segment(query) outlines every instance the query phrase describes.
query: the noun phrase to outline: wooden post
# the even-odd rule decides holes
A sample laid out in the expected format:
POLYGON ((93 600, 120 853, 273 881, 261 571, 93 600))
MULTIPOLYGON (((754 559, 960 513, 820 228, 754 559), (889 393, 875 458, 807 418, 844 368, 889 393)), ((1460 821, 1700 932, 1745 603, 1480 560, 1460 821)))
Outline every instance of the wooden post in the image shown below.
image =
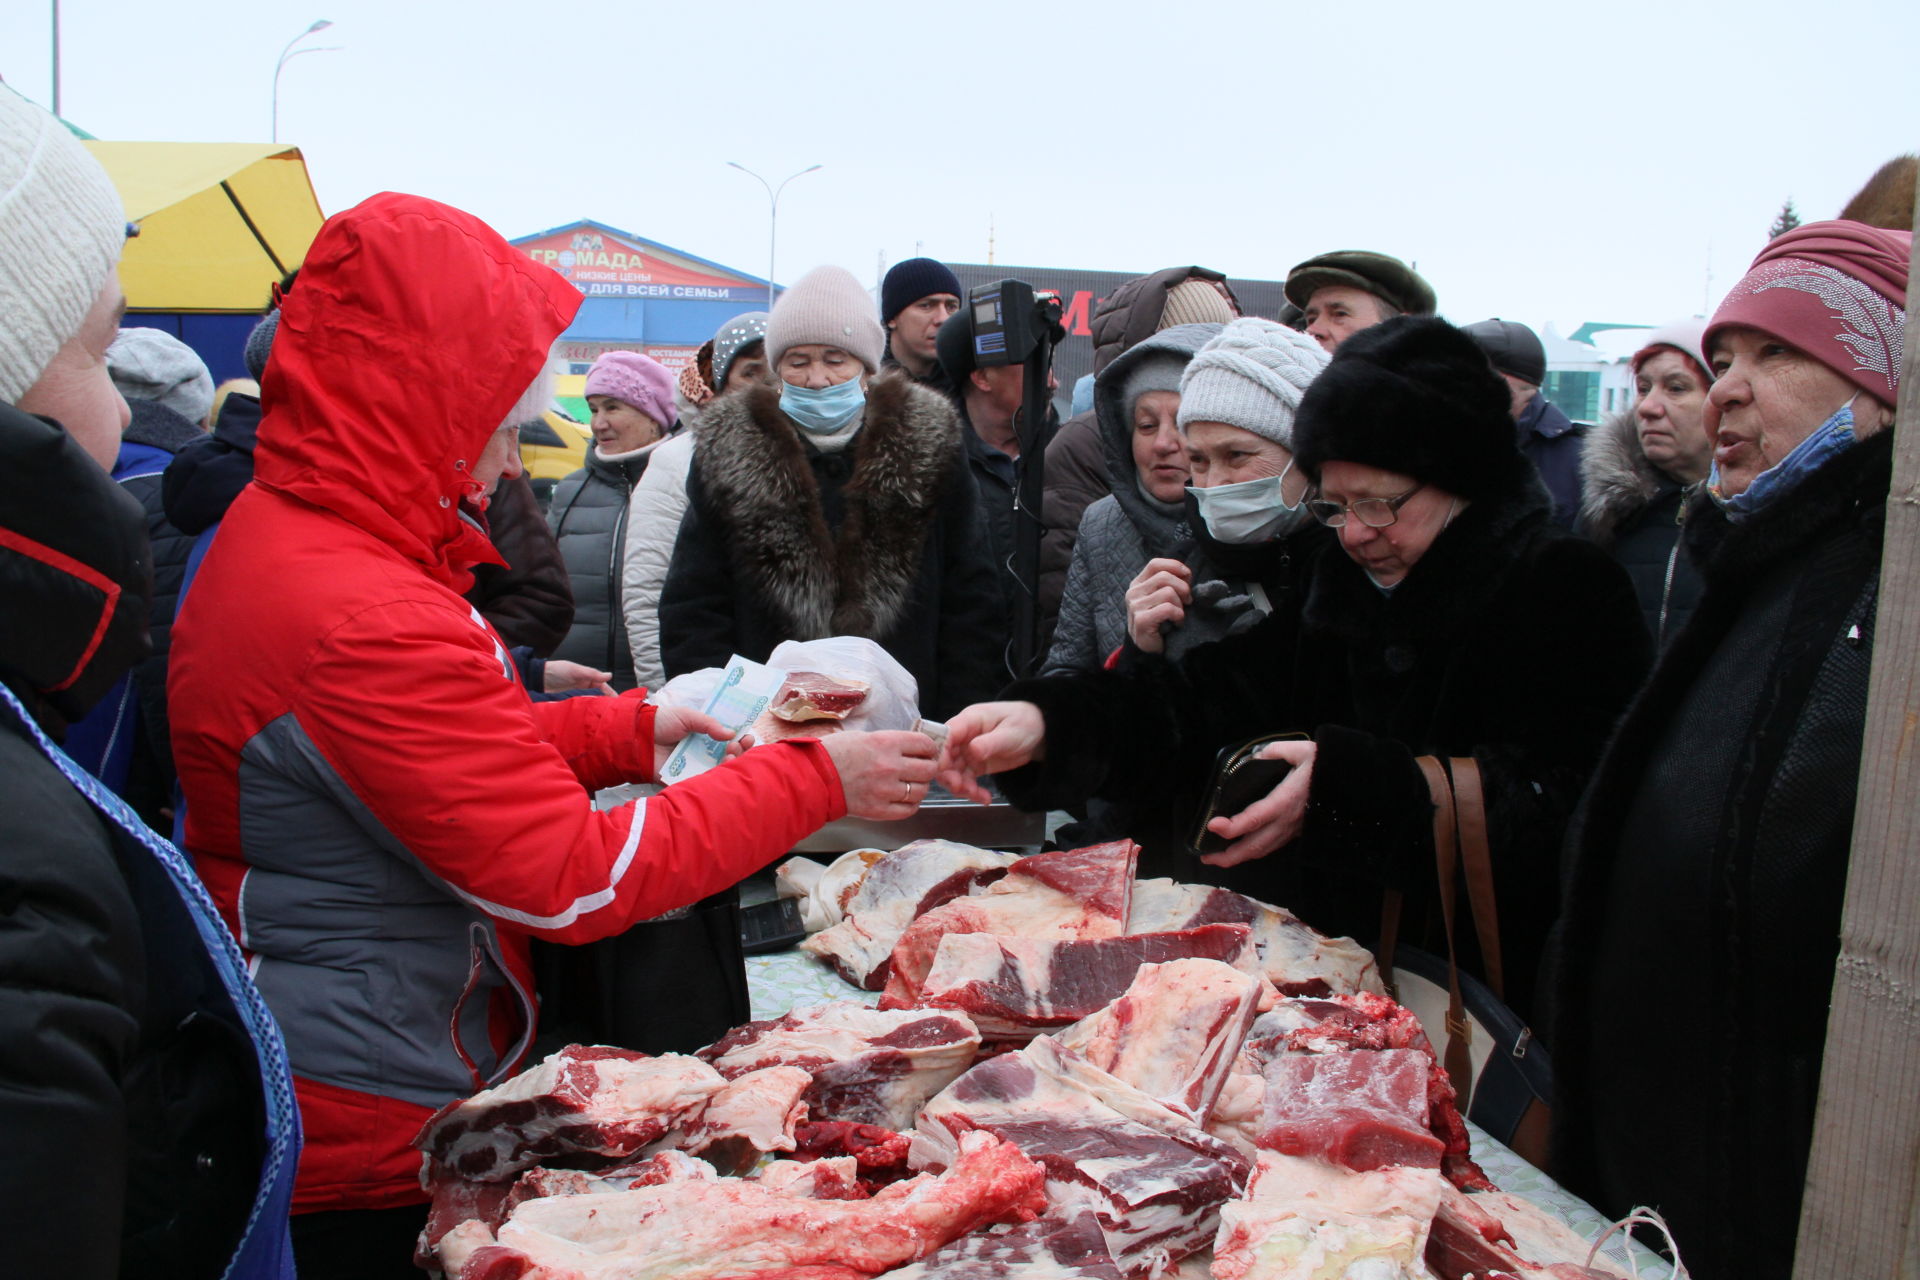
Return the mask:
POLYGON ((1910 267, 1906 339, 1862 758, 1839 956, 1835 975, 1817 1115, 1794 1269, 1795 1280, 1832 1280, 1837 1277, 1920 1277, 1920 271, 1910 267))

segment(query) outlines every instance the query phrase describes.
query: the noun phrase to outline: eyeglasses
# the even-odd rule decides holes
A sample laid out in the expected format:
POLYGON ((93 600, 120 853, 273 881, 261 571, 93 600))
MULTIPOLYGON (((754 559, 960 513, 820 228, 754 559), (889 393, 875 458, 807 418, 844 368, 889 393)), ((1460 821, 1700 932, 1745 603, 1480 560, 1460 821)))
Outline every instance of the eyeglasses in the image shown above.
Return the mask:
POLYGON ((1318 498, 1310 499, 1305 504, 1309 513, 1320 523, 1333 529, 1345 526, 1349 513, 1367 527, 1384 528, 1396 523, 1399 509, 1426 486, 1423 482, 1393 498, 1369 498, 1347 503, 1318 498))

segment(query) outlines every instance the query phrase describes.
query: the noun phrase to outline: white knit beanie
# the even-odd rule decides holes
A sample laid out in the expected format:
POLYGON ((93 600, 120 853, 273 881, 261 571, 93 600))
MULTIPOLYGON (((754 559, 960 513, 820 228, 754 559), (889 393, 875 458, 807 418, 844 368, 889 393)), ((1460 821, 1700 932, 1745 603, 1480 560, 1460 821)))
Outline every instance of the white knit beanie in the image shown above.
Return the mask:
POLYGON ((1178 425, 1184 433, 1192 422, 1211 421, 1239 427, 1291 449, 1294 416, 1306 387, 1332 358, 1310 336, 1261 318, 1245 317, 1233 320, 1190 360, 1182 377, 1178 425))
POLYGON ((156 401, 194 424, 204 423, 212 409, 215 387, 209 370, 197 352, 176 337, 161 330, 144 327, 123 327, 107 351, 108 374, 125 399, 156 401))
POLYGON ((117 262, 124 244, 126 222, 122 200, 106 173, 65 125, 9 88, 0 85, 0 402, 13 404, 38 381, 58 350, 78 332, 117 262))
POLYGON ((766 348, 770 364, 777 364, 784 352, 798 345, 820 344, 841 348, 861 361, 870 374, 878 370, 887 338, 878 320, 871 295, 848 270, 826 264, 807 273, 778 298, 767 322, 766 348))

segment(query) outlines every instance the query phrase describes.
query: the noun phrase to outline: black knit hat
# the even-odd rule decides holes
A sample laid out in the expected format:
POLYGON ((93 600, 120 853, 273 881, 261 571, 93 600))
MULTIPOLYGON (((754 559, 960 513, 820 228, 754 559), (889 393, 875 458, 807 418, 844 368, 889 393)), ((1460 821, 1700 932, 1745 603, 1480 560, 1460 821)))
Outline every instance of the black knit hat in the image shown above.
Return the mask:
POLYGON ((881 293, 881 318, 883 325, 888 324, 906 307, 930 295, 946 293, 964 301, 965 293, 954 273, 942 263, 929 258, 918 257, 903 261, 893 266, 884 277, 881 293))
POLYGON ((1543 344, 1533 330, 1524 324, 1502 320, 1498 317, 1464 326, 1463 331, 1479 345, 1488 357, 1496 371, 1514 376, 1536 387, 1545 383, 1547 361, 1543 344))
POLYGON ((1340 345, 1327 368, 1308 386, 1294 421, 1295 460, 1316 480, 1325 461, 1349 461, 1408 475, 1470 501, 1511 492, 1524 484, 1530 464, 1519 450, 1508 390, 1474 341, 1459 329, 1438 318, 1402 316, 1357 332, 1340 345))

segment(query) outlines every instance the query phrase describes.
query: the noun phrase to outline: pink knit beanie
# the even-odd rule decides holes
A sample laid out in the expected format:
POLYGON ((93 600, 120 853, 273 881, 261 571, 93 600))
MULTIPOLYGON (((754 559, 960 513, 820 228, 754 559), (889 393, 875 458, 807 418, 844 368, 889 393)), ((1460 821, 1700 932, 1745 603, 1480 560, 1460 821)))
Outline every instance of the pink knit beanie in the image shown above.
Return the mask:
POLYGON ((583 395, 606 395, 622 401, 639 410, 665 429, 671 429, 677 418, 673 395, 675 378, 662 364, 641 353, 624 351, 608 351, 597 358, 587 374, 583 395))

